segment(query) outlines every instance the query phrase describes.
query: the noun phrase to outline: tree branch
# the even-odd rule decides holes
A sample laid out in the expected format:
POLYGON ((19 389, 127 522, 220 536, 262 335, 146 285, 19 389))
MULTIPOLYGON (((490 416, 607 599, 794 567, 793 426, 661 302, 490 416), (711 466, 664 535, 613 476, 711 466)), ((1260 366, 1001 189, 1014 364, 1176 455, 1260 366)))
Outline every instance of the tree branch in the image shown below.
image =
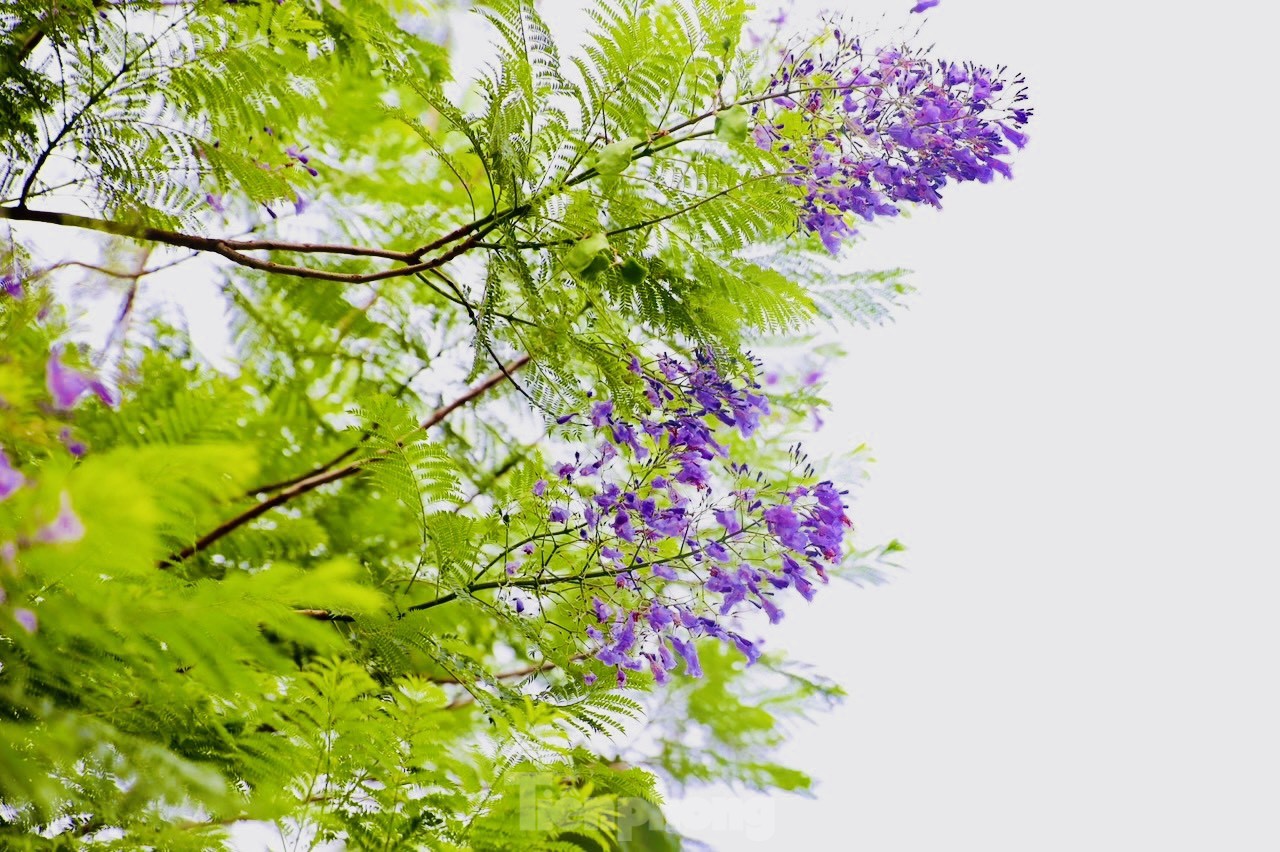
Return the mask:
MULTIPOLYGON (((322 486, 357 474, 362 468, 362 463, 356 462, 339 467, 335 466, 357 451, 353 447, 349 452, 329 463, 306 474, 273 496, 252 506, 214 528, 191 544, 171 555, 160 563, 159 567, 163 569, 179 564, 234 531, 269 511, 322 486)), ((507 378, 507 372, 518 369, 529 362, 530 355, 521 356, 472 387, 452 401, 438 409, 420 423, 418 428, 425 430, 441 422, 457 409, 470 403, 507 378)))
POLYGON ((236 264, 263 271, 295 277, 353 283, 365 283, 415 274, 442 266, 476 245, 484 234, 496 227, 496 223, 459 229, 419 250, 403 252, 383 248, 273 240, 233 240, 207 237, 164 229, 64 213, 18 207, 0 207, 0 218, 18 221, 29 221, 81 229, 220 255, 236 264), (244 253, 255 250, 289 251, 305 254, 332 254, 395 260, 409 265, 368 273, 346 273, 266 261, 244 253), (429 250, 447 245, 464 233, 473 233, 470 237, 432 260, 422 261, 421 257, 429 250))

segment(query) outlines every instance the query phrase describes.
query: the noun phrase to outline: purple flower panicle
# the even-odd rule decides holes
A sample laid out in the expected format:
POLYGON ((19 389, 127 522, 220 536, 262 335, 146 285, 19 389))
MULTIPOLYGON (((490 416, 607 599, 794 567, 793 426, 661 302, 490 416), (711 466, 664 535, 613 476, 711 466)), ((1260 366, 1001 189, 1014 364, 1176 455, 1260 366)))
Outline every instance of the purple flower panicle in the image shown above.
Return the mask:
MULTIPOLYGON (((980 66, 936 60, 922 53, 896 49, 865 50, 859 41, 834 33, 835 48, 824 55, 786 55, 766 90, 780 95, 754 104, 754 138, 760 149, 781 151, 792 167, 788 180, 801 191, 800 224, 834 254, 856 233, 856 223, 899 214, 902 203, 940 206, 945 185, 969 181, 990 182, 995 175, 1012 176, 1006 156, 1027 143, 1024 128, 1033 112, 1025 104, 1024 79, 980 66), (788 122, 781 121, 781 112, 792 112, 801 120, 788 122)), ((919 13, 938 4, 927 0, 911 10, 919 13)))
MULTIPOLYGON (((664 356, 646 367, 634 361, 631 371, 639 376, 653 409, 632 414, 610 400, 595 401, 587 413, 599 447, 597 454, 553 467, 551 473, 577 484, 569 498, 550 507, 548 520, 566 527, 560 534, 573 533, 596 561, 600 582, 591 601, 591 622, 584 626, 586 645, 597 661, 614 668, 622 684, 630 672, 648 671, 661 684, 682 664, 685 674, 700 677, 702 670, 694 644, 703 637, 715 638, 740 650, 751 664, 761 655, 760 645, 744 637, 736 627, 739 616, 758 611, 775 625, 783 618, 785 598, 791 595, 808 600, 842 558, 849 524, 842 494, 831 481, 811 482, 811 471, 795 466, 801 484, 772 486, 731 457, 726 432, 752 437, 771 410, 757 382, 725 378, 712 355, 702 352, 689 364, 664 356)), ((544 496, 546 479, 534 486, 534 496, 544 496)))
POLYGON ((23 299, 24 291, 21 277, 15 273, 0 275, 0 291, 6 294, 13 299, 23 299))

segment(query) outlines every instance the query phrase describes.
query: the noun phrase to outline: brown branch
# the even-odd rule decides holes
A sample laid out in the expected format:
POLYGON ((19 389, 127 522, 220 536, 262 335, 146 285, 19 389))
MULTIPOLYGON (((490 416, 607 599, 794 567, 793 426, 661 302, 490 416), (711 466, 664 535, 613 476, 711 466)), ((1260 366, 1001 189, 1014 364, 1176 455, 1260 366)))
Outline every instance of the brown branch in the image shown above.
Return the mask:
MULTIPOLYGON (((200 552, 227 535, 271 510, 320 487, 355 475, 363 468, 361 461, 332 469, 318 468, 267 499, 250 507, 219 525, 186 547, 174 553, 160 563, 159 567, 163 569, 180 563, 200 552)), ((456 399, 438 409, 418 425, 424 431, 439 423, 459 408, 473 401, 506 378, 506 370, 496 372, 470 388, 456 399)), ((522 355, 507 366, 505 370, 518 369, 530 360, 530 355, 522 355)), ((336 618, 308 612, 313 617, 326 617, 330 620, 341 620, 336 618)))
MULTIPOLYGON (((479 591, 504 588, 540 588, 553 585, 579 584, 586 580, 612 578, 631 571, 669 563, 692 557, 696 551, 684 550, 673 555, 649 561, 637 560, 624 566, 562 576, 538 577, 516 580, 505 579, 480 583, 474 581, 466 586, 463 592, 452 592, 407 608, 406 613, 433 608, 457 600, 462 593, 469 594, 479 591)), ((354 621, 354 617, 334 613, 323 609, 297 609, 294 613, 319 620, 346 622, 354 621)), ((763 521, 755 520, 745 526, 737 533, 726 533, 716 540, 723 543, 734 537, 759 526, 763 521)), ((501 555, 489 563, 490 566, 500 559, 501 555)), ((482 570, 476 577, 484 575, 482 570)))
MULTIPOLYGON (((438 409, 420 423, 418 428, 425 431, 440 423, 458 408, 467 404, 491 389, 505 378, 509 378, 508 373, 518 371, 530 361, 530 355, 522 355, 500 369, 492 373, 457 398, 438 409)), ((255 487, 249 494, 254 495, 267 493, 292 486, 322 474, 332 469, 355 454, 363 443, 368 440, 372 433, 366 433, 357 445, 348 448, 330 460, 311 470, 288 479, 255 487)))
MULTIPOLYGON (((570 575, 511 580, 507 579, 471 583, 464 590, 468 594, 479 591, 504 588, 540 588, 544 586, 572 584, 592 579, 612 578, 631 571, 678 561, 693 556, 696 551, 686 550, 669 556, 653 560, 636 560, 624 566, 570 575)), ((452 592, 431 600, 408 607, 409 612, 424 610, 448 603, 459 598, 460 593, 452 592)), ((762 521, 756 520, 743 527, 738 533, 722 535, 717 541, 722 543, 759 525, 762 521)))
POLYGON ((440 423, 454 411, 460 407, 467 404, 501 382, 505 378, 509 378, 508 374, 517 371, 529 363, 532 357, 526 354, 520 356, 491 374, 453 401, 435 411, 426 419, 419 424, 419 428, 426 430, 440 423))
POLYGON ((87 230, 194 250, 219 255, 237 264, 267 272, 295 277, 351 283, 365 283, 415 274, 442 266, 476 245, 484 234, 496 227, 496 223, 478 224, 457 230, 419 250, 404 252, 375 247, 269 240, 238 240, 207 237, 148 226, 131 224, 73 214, 35 210, 19 207, 0 207, 0 218, 18 221, 29 221, 87 230), (305 254, 332 254, 395 260, 408 265, 367 273, 346 273, 266 261, 243 253, 255 250, 289 251, 305 254), (429 250, 447 245, 468 232, 473 235, 436 258, 424 261, 420 258, 429 250))

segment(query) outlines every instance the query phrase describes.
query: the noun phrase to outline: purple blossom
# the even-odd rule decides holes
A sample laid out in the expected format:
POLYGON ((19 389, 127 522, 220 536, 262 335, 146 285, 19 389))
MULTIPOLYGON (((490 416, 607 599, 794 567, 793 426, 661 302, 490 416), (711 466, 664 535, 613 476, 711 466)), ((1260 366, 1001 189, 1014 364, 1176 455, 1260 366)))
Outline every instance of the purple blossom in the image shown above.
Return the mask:
POLYGON ((588 671, 583 674, 582 679, 586 686, 591 686, 595 684, 598 679, 595 673, 588 671))
POLYGON ((0 290, 15 300, 23 298, 24 292, 21 277, 16 273, 10 273, 0 277, 0 290))
POLYGON ((627 446, 631 448, 637 459, 642 460, 648 458, 648 449, 639 443, 639 439, 635 430, 631 425, 619 422, 614 424, 611 429, 614 442, 619 446, 627 446))
MULTIPOLYGON (((651 627, 655 630, 661 630, 666 627, 674 624, 675 620, 669 608, 660 604, 656 604, 650 607, 648 615, 648 620, 651 627)), ((662 647, 661 642, 658 647, 662 647)))
POLYGON ((730 637, 734 645, 747 657, 748 665, 752 665, 759 659, 761 652, 757 644, 748 640, 736 633, 730 633, 730 637))
POLYGON ((778 624, 782 619, 785 613, 768 597, 762 596, 758 598, 761 607, 768 617, 771 624, 778 624))
POLYGON ((34 634, 38 629, 38 621, 34 612, 29 609, 21 608, 13 610, 13 615, 16 622, 29 634, 34 634))
POLYGON ((778 505, 765 510, 763 516, 770 531, 774 535, 786 546, 797 552, 803 552, 808 544, 808 538, 801 529, 801 522, 790 505, 778 505))
POLYGON ((592 605, 594 614, 599 622, 604 622, 613 617, 613 610, 598 597, 593 597, 592 605))
POLYGON ((592 404, 590 420, 592 425, 597 428, 601 428, 607 425, 613 417, 614 405, 612 401, 603 401, 592 404))
POLYGON ((16 469, 12 465, 4 449, 0 446, 0 502, 7 499, 24 485, 26 481, 25 477, 16 469))
POLYGON ((666 670, 655 655, 649 654, 648 658, 651 672, 655 680, 659 685, 666 684, 670 678, 666 670))
POLYGON ((549 521, 553 523, 563 523, 567 521, 569 517, 568 510, 562 506, 553 506, 549 514, 549 521))
POLYGON ((911 13, 921 13, 938 5, 941 0, 920 0, 910 10, 911 13))
POLYGON ((614 530, 618 537, 630 543, 634 543, 636 539, 635 531, 631 523, 631 519, 629 514, 623 510, 618 510, 614 520, 613 526, 614 530))
POLYGON ((209 193, 205 198, 206 204, 216 212, 223 215, 226 212, 222 196, 218 194, 209 193))
POLYGON ((702 677, 704 673, 701 667, 699 658, 693 640, 684 641, 675 636, 670 636, 669 640, 672 647, 685 662, 685 674, 692 677, 698 678, 702 677))
POLYGON ((711 540, 705 543, 704 549, 708 556, 717 561, 723 563, 729 562, 731 558, 729 551, 718 541, 711 540))
POLYGON ((36 534, 36 541, 48 544, 71 543, 78 541, 83 537, 85 529, 82 523, 72 508, 70 494, 63 492, 60 498, 60 507, 59 512, 53 521, 38 530, 36 534))
POLYGON ((59 433, 59 439, 71 455, 77 458, 82 458, 88 453, 88 448, 86 444, 75 437, 70 427, 63 427, 59 433))
MULTIPOLYGON (((635 359, 629 369, 638 371, 654 410, 633 418, 619 414, 612 400, 598 398, 588 415, 599 439, 599 457, 584 466, 580 456, 557 470, 565 479, 577 471, 596 480, 579 485, 585 520, 577 536, 595 551, 614 581, 612 589, 599 584, 592 602, 595 623, 584 628, 596 660, 614 668, 622 683, 628 671, 672 672, 677 657, 685 659, 685 674, 702 674, 693 644, 696 637, 710 637, 735 646, 752 663, 760 656, 759 646, 729 628, 735 615, 758 608, 776 625, 784 617, 781 592, 791 589, 806 600, 815 595, 810 570, 826 581, 826 567, 839 560, 848 523, 841 494, 831 482, 801 483, 782 491, 760 479, 717 496, 715 489, 725 484, 721 473, 741 483, 749 468, 729 457, 732 443, 718 437, 726 427, 749 437, 770 409, 756 382, 726 379, 710 352, 698 352, 690 365, 662 355, 647 368, 635 359), (736 565, 726 540, 732 538, 745 559, 781 560, 781 570, 764 563, 736 565), (661 541, 678 540, 680 549, 675 557, 658 546, 661 541), (634 546, 634 555, 623 554, 622 541, 634 546), (629 446, 633 452, 619 458, 618 446, 629 446), (730 494, 734 505, 716 507, 730 494), (691 568, 687 577, 679 571, 682 562, 691 568), (724 529, 718 538, 711 522, 724 529)), ((553 519, 568 518, 567 507, 553 507, 553 519)), ((546 493, 535 485, 536 497, 546 493)))
POLYGON ((1024 148, 1027 143, 1028 139, 1026 134, 1008 126, 1008 125, 1002 122, 998 125, 1006 139, 1015 145, 1019 149, 1024 148))
POLYGON ((651 573, 655 576, 666 580, 673 581, 678 579, 677 573, 668 565, 664 563, 658 563, 651 566, 651 573))
POLYGON ((46 381, 48 390, 53 399, 54 407, 60 410, 71 410, 84 394, 93 391, 106 405, 115 406, 116 398, 106 385, 91 375, 64 365, 61 360, 61 347, 56 347, 51 353, 46 365, 46 381))
POLYGON ((733 536, 740 532, 742 528, 735 511, 727 509, 717 509, 714 513, 715 518, 720 525, 725 528, 726 532, 729 536, 733 536))
POLYGON ((798 575, 792 575, 791 581, 798 593, 807 601, 812 601, 816 591, 812 585, 805 577, 798 575))
POLYGON ((678 507, 654 513, 652 517, 647 519, 647 526, 660 536, 667 538, 681 538, 685 536, 688 530, 689 520, 684 509, 678 507))
MULTIPOLYGON (((941 192, 950 182, 989 182, 995 174, 1010 175, 1008 142, 1020 149, 1027 141, 1022 129, 1033 112, 1024 106, 1023 79, 974 65, 934 60, 923 53, 894 50, 865 51, 857 39, 836 38, 834 51, 805 56, 786 55, 769 88, 778 91, 808 85, 816 89, 802 104, 781 96, 755 106, 757 143, 765 134, 759 130, 778 126, 778 108, 799 113, 780 149, 792 166, 788 181, 802 193, 800 224, 831 252, 836 254, 844 241, 857 233, 854 223, 898 214, 900 203, 941 205, 941 192)), ((938 0, 917 3, 911 11, 920 13, 936 5, 938 0)))
POLYGON ((535 496, 540 497, 544 496, 547 487, 547 483, 545 479, 540 479, 533 485, 532 492, 535 496))
POLYGON ((680 463, 680 468, 674 476, 676 482, 692 485, 700 489, 705 489, 709 487, 709 472, 700 455, 695 453, 683 453, 678 456, 680 463))

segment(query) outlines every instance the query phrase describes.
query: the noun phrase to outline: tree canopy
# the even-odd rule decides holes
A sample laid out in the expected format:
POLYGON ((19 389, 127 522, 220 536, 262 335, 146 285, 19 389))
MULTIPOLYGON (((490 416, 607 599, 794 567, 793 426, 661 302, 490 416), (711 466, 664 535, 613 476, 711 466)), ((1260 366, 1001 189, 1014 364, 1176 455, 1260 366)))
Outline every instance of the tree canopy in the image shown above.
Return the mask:
POLYGON ((592 5, 587 32, 574 42, 524 0, 479 2, 493 51, 474 76, 454 80, 448 19, 463 12, 428 0, 5 0, 0 18, 0 566, 0 846, 219 849, 237 824, 273 823, 292 849, 337 842, 351 849, 675 849, 680 838, 662 828, 660 789, 723 782, 760 790, 805 790, 810 779, 773 757, 785 721, 839 699, 840 690, 761 641, 786 612, 797 614, 832 576, 871 576, 899 545, 856 540, 847 488, 796 443, 822 399, 814 375, 766 369, 759 353, 772 343, 803 341, 814 323, 878 324, 909 290, 901 271, 853 271, 847 251, 862 224, 940 200, 948 185, 1004 177, 1030 117, 1020 79, 1001 68, 943 60, 902 41, 853 34, 835 17, 794 32, 732 0, 606 0, 592 5), (226 316, 223 352, 199 345, 188 292, 214 286, 226 316))

